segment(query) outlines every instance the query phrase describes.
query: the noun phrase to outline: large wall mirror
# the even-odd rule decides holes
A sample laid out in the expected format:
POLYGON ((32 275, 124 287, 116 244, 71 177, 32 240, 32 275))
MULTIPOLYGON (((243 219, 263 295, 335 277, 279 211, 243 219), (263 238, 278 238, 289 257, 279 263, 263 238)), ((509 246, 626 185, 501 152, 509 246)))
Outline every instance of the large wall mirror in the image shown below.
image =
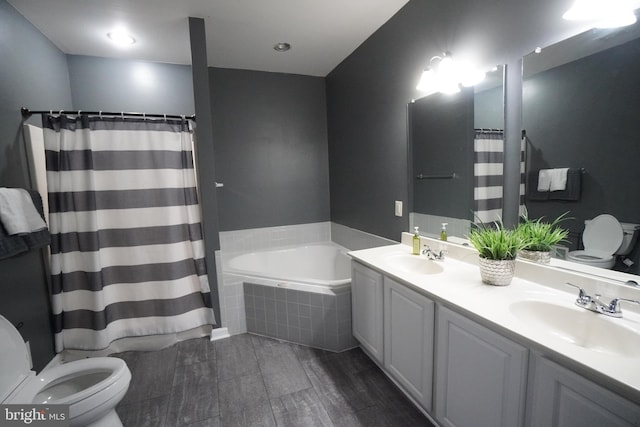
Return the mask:
MULTIPOLYGON (((553 219, 567 211, 572 219, 563 223, 570 231, 570 242, 566 246, 569 251, 583 249, 583 236, 585 222, 601 214, 611 214, 621 223, 640 224, 640 23, 633 26, 614 30, 594 29, 526 56, 523 62, 523 127, 526 131, 526 205, 529 217, 553 219), (555 169, 570 168, 564 194, 551 191, 538 191, 538 181, 541 169, 555 169)), ((615 257, 617 263, 610 269, 639 275, 640 244, 636 242, 628 255, 615 257)), ((561 263, 571 269, 572 263, 561 263)), ((601 274, 609 275, 605 269, 601 274)))
POLYGON ((421 234, 438 236, 443 222, 448 224, 447 229, 449 236, 465 238, 477 208, 478 174, 488 168, 491 175, 483 178, 486 182, 482 186, 488 191, 483 204, 496 215, 501 215, 502 152, 494 150, 496 146, 502 146, 504 120, 503 89, 504 66, 498 66, 480 83, 472 88, 465 88, 455 94, 433 94, 409 103, 407 109, 408 118, 409 210, 410 227, 419 226, 421 234), (494 148, 492 163, 485 159, 486 155, 473 149, 478 138, 483 138, 494 148))

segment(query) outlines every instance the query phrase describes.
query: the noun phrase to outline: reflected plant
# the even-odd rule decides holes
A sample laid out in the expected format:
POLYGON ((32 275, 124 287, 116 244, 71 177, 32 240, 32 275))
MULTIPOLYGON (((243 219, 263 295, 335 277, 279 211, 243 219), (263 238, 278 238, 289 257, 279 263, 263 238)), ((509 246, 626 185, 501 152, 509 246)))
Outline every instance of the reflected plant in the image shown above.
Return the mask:
POLYGON ((569 232, 559 226, 561 222, 571 218, 567 217, 568 212, 565 212, 550 223, 544 221, 544 216, 532 221, 526 216, 521 216, 521 221, 516 230, 526 245, 523 249, 531 251, 542 251, 546 252, 550 251, 552 246, 562 242, 566 242, 569 232))

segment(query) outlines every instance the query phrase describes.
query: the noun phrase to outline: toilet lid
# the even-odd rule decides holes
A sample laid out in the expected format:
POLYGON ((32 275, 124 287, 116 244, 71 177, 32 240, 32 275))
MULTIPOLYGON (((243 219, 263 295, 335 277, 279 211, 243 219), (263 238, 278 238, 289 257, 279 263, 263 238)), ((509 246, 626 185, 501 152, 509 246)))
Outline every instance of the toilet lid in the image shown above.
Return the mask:
POLYGON ((0 365, 3 369, 0 369, 0 402, 3 402, 16 387, 26 378, 30 375, 30 363, 26 347, 23 338, 14 326, 4 317, 0 314, 0 365))
POLYGON ((601 214, 587 223, 583 235, 583 242, 585 249, 594 250, 605 252, 610 255, 614 254, 620 247, 622 243, 624 235, 621 225, 616 218, 608 214, 601 214))

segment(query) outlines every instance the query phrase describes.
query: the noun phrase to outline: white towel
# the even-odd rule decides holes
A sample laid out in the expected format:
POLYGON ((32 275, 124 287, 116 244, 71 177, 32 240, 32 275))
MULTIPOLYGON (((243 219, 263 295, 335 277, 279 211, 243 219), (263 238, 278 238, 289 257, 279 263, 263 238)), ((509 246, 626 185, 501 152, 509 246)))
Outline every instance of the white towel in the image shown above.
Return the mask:
POLYGON ((567 173, 569 168, 557 168, 551 170, 551 176, 550 191, 561 191, 566 190, 567 180, 567 173))
POLYGON ((26 190, 22 189, 6 188, 0 188, 0 220, 9 235, 22 234, 29 233, 42 230, 48 227, 37 211, 29 194, 26 190))
POLYGON ((539 171, 538 178, 538 184, 537 191, 540 192, 546 192, 550 191, 551 183, 551 169, 542 169, 539 171))

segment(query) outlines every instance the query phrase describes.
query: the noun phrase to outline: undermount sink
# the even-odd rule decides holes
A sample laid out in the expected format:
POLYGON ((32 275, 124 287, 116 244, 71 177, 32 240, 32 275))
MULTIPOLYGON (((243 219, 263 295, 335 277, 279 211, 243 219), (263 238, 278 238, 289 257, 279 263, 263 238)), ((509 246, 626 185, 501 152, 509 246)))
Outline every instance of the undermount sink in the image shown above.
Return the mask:
POLYGON ((406 253, 396 254, 388 256, 386 259, 387 264, 392 268, 408 273, 415 274, 437 274, 443 272, 443 267, 436 261, 429 260, 425 257, 406 253))
POLYGON ((640 357, 640 332, 616 323, 624 320, 612 318, 573 306, 565 306, 543 301, 528 301, 515 302, 509 306, 511 312, 528 325, 543 328, 543 330, 569 343, 594 351, 624 357, 640 357))

